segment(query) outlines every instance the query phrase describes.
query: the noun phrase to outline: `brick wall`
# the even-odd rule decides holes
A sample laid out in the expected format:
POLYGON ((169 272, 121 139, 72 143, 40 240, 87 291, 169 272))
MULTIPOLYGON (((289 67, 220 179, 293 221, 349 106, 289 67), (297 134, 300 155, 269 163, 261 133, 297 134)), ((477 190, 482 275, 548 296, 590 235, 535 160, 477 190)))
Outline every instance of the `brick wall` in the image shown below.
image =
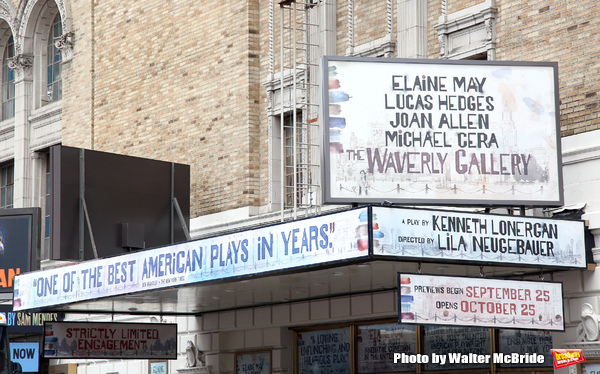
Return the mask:
POLYGON ((92 61, 92 30, 91 26, 93 14, 90 1, 73 0, 71 4, 71 10, 76 16, 72 20, 72 29, 74 36, 73 61, 63 65, 63 91, 62 108, 63 124, 62 135, 64 144, 90 149, 94 148, 92 134, 93 119, 92 114, 92 87, 94 75, 92 61))
MULTIPOLYGON (((93 90, 90 85, 90 63, 84 55, 76 56, 72 64, 75 71, 66 85, 69 95, 64 101, 64 144, 94 148, 98 150, 191 164, 191 181, 192 217, 257 203, 258 194, 254 170, 259 164, 257 137, 259 126, 258 118, 249 114, 255 111, 261 89, 257 73, 258 49, 258 1, 226 1, 202 3, 196 2, 146 0, 127 2, 95 2, 93 90), (93 116, 90 112, 93 99, 93 116)), ((73 8, 76 13, 74 25, 78 30, 76 51, 89 54, 90 31, 83 4, 75 2, 73 8)))
MULTIPOLYGON (((354 0, 352 10, 354 20, 353 27, 354 43, 353 47, 384 37, 387 33, 387 0, 354 0)), ((349 25, 348 21, 350 9, 349 10, 348 1, 337 1, 337 9, 336 13, 337 21, 336 29, 337 35, 337 55, 341 56, 345 56, 349 43, 349 25)), ((397 3, 393 0, 393 7, 394 15, 397 9, 397 3)), ((396 17, 394 16, 393 26, 393 30, 396 30, 396 17)))
POLYGON ((566 2, 538 1, 519 2, 498 1, 499 13, 497 28, 498 41, 497 60, 510 60, 557 61, 559 65, 559 83, 562 137, 598 129, 600 122, 597 111, 598 101, 597 91, 600 87, 597 77, 600 64, 597 58, 598 54, 595 50, 600 41, 600 30, 595 26, 595 18, 600 10, 598 3, 590 1, 566 2))
MULTIPOLYGON (((600 128, 600 120, 596 111, 598 104, 597 92, 600 86, 596 77, 600 66, 596 57, 595 46, 600 42, 600 32, 594 26, 594 15, 600 11, 600 5, 592 1, 572 2, 568 3, 544 0, 523 2, 511 0, 496 0, 498 11, 496 22, 496 59, 508 61, 557 61, 559 65, 559 82, 561 126, 561 136, 567 136, 600 128)), ((437 33, 432 27, 438 23, 438 18, 441 14, 441 1, 429 1, 429 22, 428 42, 430 58, 439 58, 439 44, 437 40, 437 33)), ((483 2, 471 0, 452 0, 447 2, 447 12, 452 13, 483 2)))
MULTIPOLYGON (((191 164, 192 217, 243 207, 266 205, 269 194, 269 153, 266 91, 262 83, 268 80, 269 28, 269 2, 253 0, 243 2, 229 1, 200 4, 196 2, 141 0, 126 3, 113 1, 92 3, 79 0, 71 0, 75 37, 74 59, 65 69, 63 109, 63 143, 67 145, 191 164)), ((562 136, 569 135, 598 128, 599 119, 593 112, 597 104, 595 73, 598 65, 590 48, 597 44, 598 34, 591 19, 600 6, 588 1, 565 4, 542 1, 498 1, 496 57, 500 60, 543 60, 559 62, 560 77, 562 136)), ((356 0, 354 4, 354 46, 386 36, 387 1, 383 0, 356 0)), ((337 1, 337 55, 345 55, 348 44, 348 1, 337 1)), ((428 36, 429 58, 439 58, 438 34, 433 28, 441 14, 441 1, 430 1, 428 7, 428 36)), ((483 2, 474 0, 447 1, 448 14, 483 2)), ((274 1, 275 51, 279 51, 279 3, 274 1)), ((275 71, 278 71, 279 56, 275 56, 275 71)), ((398 29, 394 19, 394 33, 398 29)))

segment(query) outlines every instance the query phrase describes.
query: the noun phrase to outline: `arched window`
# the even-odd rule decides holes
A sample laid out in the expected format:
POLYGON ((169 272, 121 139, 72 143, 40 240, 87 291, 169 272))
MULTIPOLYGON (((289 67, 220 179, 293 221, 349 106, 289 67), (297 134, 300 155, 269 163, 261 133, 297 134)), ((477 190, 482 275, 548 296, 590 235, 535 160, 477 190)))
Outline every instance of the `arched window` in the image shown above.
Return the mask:
POLYGON ((47 97, 49 103, 61 100, 62 96, 62 69, 61 62, 62 62, 60 50, 55 45, 55 40, 62 35, 62 24, 60 14, 57 14, 53 20, 48 39, 47 50, 47 97))
POLYGON ((15 95, 14 72, 8 67, 9 59, 14 58, 14 43, 13 38, 11 35, 4 50, 2 62, 2 121, 14 117, 14 103, 15 95))

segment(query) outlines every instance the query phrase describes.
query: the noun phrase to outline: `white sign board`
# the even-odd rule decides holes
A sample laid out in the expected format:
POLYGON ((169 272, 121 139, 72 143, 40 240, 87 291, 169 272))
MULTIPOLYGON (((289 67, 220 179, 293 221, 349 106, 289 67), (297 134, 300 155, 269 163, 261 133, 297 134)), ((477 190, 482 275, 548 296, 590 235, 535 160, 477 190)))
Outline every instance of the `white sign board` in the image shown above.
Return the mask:
POLYGON ((64 267, 22 274, 15 277, 14 306, 15 311, 63 304, 117 295, 215 280, 359 258, 368 256, 368 208, 362 208, 312 218, 204 239, 108 258, 83 262, 64 267))
POLYGON ((507 328, 564 331, 564 319, 562 283, 550 282, 517 281, 511 280, 442 276, 419 274, 402 274, 398 273, 399 297, 399 323, 464 326, 475 326, 497 328, 507 328))
POLYGON ((558 206, 563 202, 558 104, 557 64, 542 62, 515 63, 494 61, 408 60, 381 58, 326 57, 322 59, 324 139, 324 202, 329 203, 380 203, 385 200, 400 203, 441 205, 480 204, 558 206))
POLYGON ((60 358, 122 358, 177 359, 177 324, 113 323, 59 322, 45 323, 44 330, 44 357, 53 359, 60 358))
POLYGON ((583 221, 549 219, 509 215, 482 214, 450 211, 373 207, 373 223, 378 228, 374 233, 373 254, 407 258, 508 264, 582 268, 586 268, 584 225, 583 221))

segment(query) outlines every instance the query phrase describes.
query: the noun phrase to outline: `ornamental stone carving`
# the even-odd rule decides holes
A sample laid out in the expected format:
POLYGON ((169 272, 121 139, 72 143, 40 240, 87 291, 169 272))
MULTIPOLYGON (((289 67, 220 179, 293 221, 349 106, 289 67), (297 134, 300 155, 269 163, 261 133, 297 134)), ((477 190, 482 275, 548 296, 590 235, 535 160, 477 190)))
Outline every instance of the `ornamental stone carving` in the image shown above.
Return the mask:
POLYGON ((56 39, 55 44, 56 48, 61 51, 62 55, 62 62, 65 63, 71 61, 73 56, 73 40, 74 36, 73 32, 69 32, 62 35, 56 39))
POLYGON ((33 73, 33 55, 19 54, 10 59, 8 64, 9 68, 13 70, 15 74, 15 81, 18 82, 24 80, 31 80, 33 73))
POLYGON ((587 303, 582 304, 581 317, 581 321, 577 328, 578 341, 587 342, 597 342, 600 338, 600 331, 599 327, 600 317, 594 310, 591 304, 587 303))
POLYGON ((188 341, 186 349, 186 367, 189 368, 198 367, 202 367, 206 366, 205 357, 204 353, 197 348, 192 341, 188 341))
POLYGON ((192 341, 188 341, 186 348, 186 363, 185 368, 177 369, 177 372, 183 374, 211 374, 211 366, 207 366, 204 352, 200 351, 192 341))

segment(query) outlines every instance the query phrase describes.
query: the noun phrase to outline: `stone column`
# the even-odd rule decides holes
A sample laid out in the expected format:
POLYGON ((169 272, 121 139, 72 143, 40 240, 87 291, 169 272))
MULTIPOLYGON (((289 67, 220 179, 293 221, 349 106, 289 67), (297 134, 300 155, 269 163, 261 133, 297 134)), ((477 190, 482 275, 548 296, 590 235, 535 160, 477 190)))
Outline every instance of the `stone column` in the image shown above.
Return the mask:
POLYGON ((32 162, 29 149, 31 131, 28 120, 32 108, 33 78, 33 55, 20 54, 16 56, 9 62, 9 66, 13 71, 15 75, 15 106, 14 129, 14 199, 13 204, 14 208, 30 207, 32 202, 31 175, 31 166, 32 162))
POLYGON ((398 0, 397 19, 398 26, 397 33, 398 53, 397 57, 404 58, 427 58, 427 2, 418 0, 398 0))

